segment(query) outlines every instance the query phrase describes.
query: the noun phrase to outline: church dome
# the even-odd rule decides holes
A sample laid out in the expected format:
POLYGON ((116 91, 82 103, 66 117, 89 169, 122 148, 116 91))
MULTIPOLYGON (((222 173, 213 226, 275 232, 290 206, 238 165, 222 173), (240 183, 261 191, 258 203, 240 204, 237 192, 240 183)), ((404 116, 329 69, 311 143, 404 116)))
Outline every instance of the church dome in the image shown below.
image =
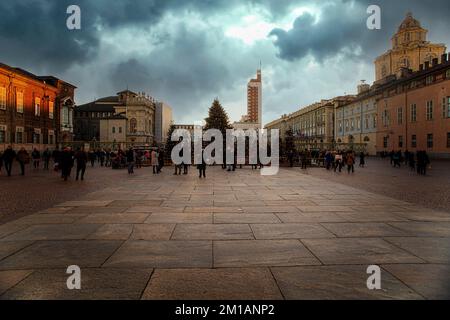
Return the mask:
POLYGON ((411 12, 409 12, 406 17, 404 21, 402 23, 399 28, 399 31, 405 30, 413 28, 421 28, 421 24, 418 20, 414 18, 411 12))

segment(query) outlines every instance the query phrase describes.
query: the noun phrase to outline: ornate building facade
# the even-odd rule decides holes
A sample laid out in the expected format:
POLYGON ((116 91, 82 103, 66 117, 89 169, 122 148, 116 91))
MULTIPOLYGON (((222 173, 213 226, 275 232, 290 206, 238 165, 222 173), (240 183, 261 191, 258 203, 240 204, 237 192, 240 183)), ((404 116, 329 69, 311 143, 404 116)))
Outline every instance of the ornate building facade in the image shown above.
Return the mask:
POLYGON ((443 44, 434 44, 427 41, 428 30, 422 28, 421 23, 413 17, 411 13, 408 13, 407 16, 400 26, 397 32, 392 39, 392 49, 377 58, 375 62, 376 81, 381 80, 391 75, 395 75, 402 68, 407 68, 418 72, 420 64, 431 63, 433 59, 441 57, 446 51, 446 46, 443 44))
MULTIPOLYGON (((0 63, 0 149, 4 148, 10 144, 17 149, 23 147, 29 150, 35 148, 42 150, 46 148, 54 148, 62 142, 64 121, 59 117, 65 106, 72 108, 74 104, 74 92, 77 87, 54 77, 40 77, 19 68, 14 68, 0 63)), ((71 119, 69 114, 66 120, 70 123, 71 119)))
POLYGON ((115 118, 119 115, 127 119, 126 128, 121 128, 126 131, 126 141, 119 141, 137 144, 153 144, 155 137, 155 100, 143 93, 135 93, 129 90, 118 92, 116 96, 106 97, 84 105, 79 106, 75 108, 75 139, 78 141, 91 141, 93 140, 100 141, 102 136, 100 131, 101 127, 101 121, 106 121, 115 118))

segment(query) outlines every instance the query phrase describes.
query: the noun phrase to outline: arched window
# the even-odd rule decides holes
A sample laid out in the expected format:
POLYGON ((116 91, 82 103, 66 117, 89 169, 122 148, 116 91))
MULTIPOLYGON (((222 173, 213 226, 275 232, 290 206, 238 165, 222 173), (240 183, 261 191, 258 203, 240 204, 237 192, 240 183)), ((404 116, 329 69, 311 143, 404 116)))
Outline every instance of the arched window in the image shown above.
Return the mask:
POLYGON ((136 133, 137 131, 137 120, 134 118, 133 117, 130 121, 130 133, 136 133))

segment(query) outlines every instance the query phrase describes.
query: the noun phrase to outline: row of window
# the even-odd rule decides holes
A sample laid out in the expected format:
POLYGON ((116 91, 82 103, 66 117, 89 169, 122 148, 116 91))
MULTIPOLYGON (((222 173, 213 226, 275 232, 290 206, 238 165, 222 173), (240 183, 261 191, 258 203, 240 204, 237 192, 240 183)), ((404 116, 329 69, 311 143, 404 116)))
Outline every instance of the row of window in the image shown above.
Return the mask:
MULTIPOLYGON (((23 114, 24 112, 24 96, 23 92, 17 91, 16 94, 16 112, 19 113, 23 114)), ((6 88, 4 87, 0 87, 0 109, 5 110, 6 110, 6 88)), ((34 112, 35 116, 40 117, 41 113, 41 98, 37 97, 36 97, 34 101, 34 112)), ((52 119, 54 118, 54 103, 53 101, 49 101, 49 118, 52 119)))
MULTIPOLYGON (((432 149, 434 146, 434 135, 432 134, 427 134, 426 139, 427 148, 432 149)), ((415 135, 411 135, 411 143, 410 147, 413 148, 417 148, 418 141, 417 139, 417 135, 413 134, 415 135)), ((404 137, 399 135, 398 140, 398 148, 402 148, 406 147, 404 143, 404 137)), ((384 136, 383 145, 386 150, 389 146, 388 147, 389 142, 389 138, 384 136)), ((450 148, 450 132, 448 132, 447 135, 447 148, 450 148)))
MULTIPOLYGON (((15 142, 16 144, 20 144, 25 143, 24 136, 25 134, 22 128, 21 130, 17 130, 15 134, 15 142)), ((41 140, 42 136, 40 133, 34 132, 32 135, 32 141, 30 141, 34 144, 41 144, 42 142, 41 140)), ((6 130, 0 128, 0 143, 7 143, 6 138, 6 130)), ((49 134, 47 144, 51 144, 50 145, 54 144, 55 139, 54 138, 54 134, 49 134)))
POLYGON ((83 117, 100 118, 104 118, 111 117, 113 114, 110 112, 91 112, 75 111, 75 117, 83 117))
MULTIPOLYGON (((450 118, 450 97, 442 98, 442 119, 446 119, 450 118)), ((434 109, 434 105, 433 100, 429 100, 431 101, 427 101, 426 109, 426 117, 427 121, 431 121, 435 119, 434 109)), ((417 122, 417 105, 412 103, 411 108, 411 122, 417 122)), ((403 108, 397 108, 397 124, 403 124, 403 108)), ((390 125, 386 121, 385 126, 390 125)), ((387 112, 386 115, 388 117, 387 112)))
MULTIPOLYGON (((353 131, 355 130, 355 124, 356 126, 356 130, 361 130, 361 120, 356 118, 352 118, 354 119, 349 119, 342 121, 338 121, 338 129, 341 134, 344 130, 344 126, 346 132, 353 131)), ((376 115, 372 116, 367 115, 364 119, 364 129, 368 130, 368 129, 377 127, 377 117, 376 115)))
POLYGON ((112 128, 112 132, 114 135, 117 131, 120 135, 123 131, 122 127, 117 127, 119 128, 113 127, 112 128))

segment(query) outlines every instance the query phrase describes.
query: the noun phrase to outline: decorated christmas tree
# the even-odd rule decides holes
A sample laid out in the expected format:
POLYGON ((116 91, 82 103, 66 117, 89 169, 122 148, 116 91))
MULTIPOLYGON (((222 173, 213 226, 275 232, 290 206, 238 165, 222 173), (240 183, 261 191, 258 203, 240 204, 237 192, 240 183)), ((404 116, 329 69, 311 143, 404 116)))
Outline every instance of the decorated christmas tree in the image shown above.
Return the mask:
POLYGON ((229 119, 227 114, 217 98, 216 98, 213 103, 209 110, 208 118, 205 119, 206 123, 204 130, 217 129, 221 131, 225 137, 226 130, 232 128, 229 123, 229 119))

